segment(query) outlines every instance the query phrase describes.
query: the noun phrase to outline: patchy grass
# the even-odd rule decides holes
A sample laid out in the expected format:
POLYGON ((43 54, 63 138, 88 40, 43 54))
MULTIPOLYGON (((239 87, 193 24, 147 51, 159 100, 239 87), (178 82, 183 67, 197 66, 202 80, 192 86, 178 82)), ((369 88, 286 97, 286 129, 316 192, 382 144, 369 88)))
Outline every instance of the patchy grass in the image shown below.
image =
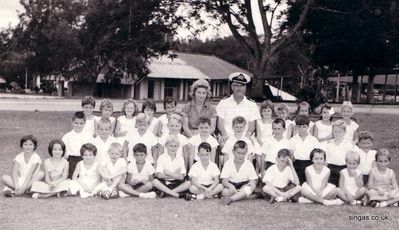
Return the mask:
MULTIPOLYGON (((171 198, 150 200, 146 200, 135 198, 119 199, 107 201, 95 198, 82 199, 73 197, 62 199, 35 200, 28 198, 21 198, 7 199, 0 195, 0 229, 115 229, 244 229, 263 229, 271 227, 277 229, 288 229, 293 227, 311 229, 332 229, 343 228, 362 229, 367 228, 396 229, 399 222, 399 213, 397 208, 388 208, 378 209, 366 207, 341 206, 337 207, 328 207, 319 205, 283 204, 270 204, 261 200, 254 200, 235 203, 228 207, 221 205, 218 200, 194 201, 188 202, 171 198), (358 221, 353 218, 368 218, 369 220, 358 221), (389 220, 381 220, 386 216, 389 220), (378 217, 380 220, 370 220, 378 217)), ((0 174, 10 173, 12 159, 20 152, 19 140, 22 135, 33 134, 38 137, 39 145, 37 151, 42 158, 47 158, 47 143, 54 138, 61 138, 63 134, 70 130, 70 118, 73 112, 28 112, 0 111, 0 174)), ((393 156, 391 166, 399 174, 398 146, 399 128, 399 117, 394 115, 380 115, 358 114, 357 116, 362 130, 366 128, 375 134, 375 148, 385 147, 389 149, 393 156)))

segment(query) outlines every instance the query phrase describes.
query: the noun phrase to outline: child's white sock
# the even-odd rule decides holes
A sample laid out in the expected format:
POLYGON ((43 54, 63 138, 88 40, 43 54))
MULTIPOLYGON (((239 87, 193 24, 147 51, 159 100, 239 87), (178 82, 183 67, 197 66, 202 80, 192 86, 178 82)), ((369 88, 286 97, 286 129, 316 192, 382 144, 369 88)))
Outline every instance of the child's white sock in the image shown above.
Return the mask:
POLYGON ((323 203, 325 205, 335 205, 335 204, 334 200, 324 200, 323 203))
POLYGON ((281 197, 276 197, 275 201, 276 199, 276 202, 281 202, 286 201, 286 198, 279 196, 281 197))
POLYGON ((203 194, 198 194, 200 195, 196 195, 196 199, 199 200, 201 200, 205 198, 203 194))
POLYGON ((39 193, 33 193, 32 196, 33 199, 38 199, 39 195, 39 193))
POLYGON ((152 199, 156 198, 156 193, 154 192, 149 192, 145 193, 139 193, 139 197, 141 198, 152 199))
POLYGON ((382 201, 382 203, 381 201, 378 207, 387 207, 388 205, 386 201, 382 201))
POLYGON ((299 197, 298 202, 298 203, 305 204, 309 204, 314 202, 304 197, 299 197))

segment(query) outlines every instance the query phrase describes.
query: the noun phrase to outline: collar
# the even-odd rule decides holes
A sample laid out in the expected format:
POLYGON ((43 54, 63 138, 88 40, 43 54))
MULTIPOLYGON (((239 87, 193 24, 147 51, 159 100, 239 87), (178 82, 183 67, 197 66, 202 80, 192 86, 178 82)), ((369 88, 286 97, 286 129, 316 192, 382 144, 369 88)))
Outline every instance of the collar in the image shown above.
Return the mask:
MULTIPOLYGON (((206 99, 203 106, 203 107, 207 108, 211 105, 210 104, 206 99)), ((190 102, 190 107, 195 107, 196 105, 196 104, 193 100, 191 101, 190 102)))
MULTIPOLYGON (((245 95, 244 95, 243 99, 239 104, 243 103, 247 103, 247 101, 249 101, 245 95)), ((228 99, 233 102, 237 104, 237 103, 234 99, 233 93, 228 99)))

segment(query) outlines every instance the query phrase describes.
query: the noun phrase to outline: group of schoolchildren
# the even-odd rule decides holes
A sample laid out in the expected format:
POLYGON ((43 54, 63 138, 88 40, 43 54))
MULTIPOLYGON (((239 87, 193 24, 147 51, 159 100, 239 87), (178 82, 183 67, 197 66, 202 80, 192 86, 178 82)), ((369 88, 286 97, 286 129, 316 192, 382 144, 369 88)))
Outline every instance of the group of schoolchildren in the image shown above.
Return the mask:
POLYGON ((148 100, 143 103, 141 113, 138 113, 138 106, 132 98, 124 102, 122 108, 123 115, 117 118, 113 117, 113 106, 110 100, 103 100, 100 106, 101 117, 94 116, 95 100, 88 96, 82 99, 82 112, 75 112, 72 118, 72 130, 59 139, 54 139, 49 143, 48 150, 50 157, 45 160, 42 167, 40 157, 35 151, 37 147, 37 138, 32 135, 23 136, 20 141, 21 153, 17 155, 13 163, 11 175, 4 175, 1 181, 5 184, 4 195, 10 197, 28 194, 35 198, 78 196, 83 198, 94 196, 106 199, 134 196, 144 198, 168 197, 191 199, 203 199, 222 198, 222 203, 226 205, 243 199, 264 198, 272 203, 285 201, 303 203, 317 203, 327 205, 340 205, 345 203, 355 205, 369 205, 376 207, 397 206, 399 199, 399 192, 394 171, 388 167, 391 157, 387 149, 373 150, 373 137, 369 131, 358 131, 359 126, 353 118, 353 105, 349 102, 344 102, 341 107, 342 119, 332 121, 333 110, 327 103, 320 108, 320 120, 312 122, 309 115, 310 105, 306 102, 299 102, 296 119, 289 120, 288 106, 282 102, 275 109, 272 102, 266 101, 260 104, 261 119, 256 121, 256 134, 249 137, 244 134, 246 119, 240 116, 235 117, 231 123, 234 133, 221 147, 215 137, 210 134, 211 120, 207 117, 200 117, 197 128, 199 133, 188 139, 182 133, 182 117, 176 110, 176 101, 169 98, 164 101, 165 114, 158 118, 155 117, 156 107, 154 103, 148 100))

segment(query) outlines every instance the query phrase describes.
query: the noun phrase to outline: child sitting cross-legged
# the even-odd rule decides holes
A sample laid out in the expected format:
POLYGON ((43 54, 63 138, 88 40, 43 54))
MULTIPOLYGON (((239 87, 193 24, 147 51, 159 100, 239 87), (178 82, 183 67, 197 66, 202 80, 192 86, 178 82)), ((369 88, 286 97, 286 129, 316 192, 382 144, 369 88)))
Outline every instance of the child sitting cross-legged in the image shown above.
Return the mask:
POLYGON ((122 180, 118 186, 120 193, 119 191, 121 197, 133 196, 137 196, 141 198, 149 198, 151 199, 156 197, 156 193, 151 191, 153 187, 152 182, 154 176, 155 170, 151 163, 147 159, 147 148, 145 144, 141 143, 136 143, 133 148, 133 153, 135 161, 129 163, 128 167, 126 180, 122 180))
POLYGON ((246 142, 241 139, 234 144, 233 149, 233 156, 235 157, 229 159, 225 164, 222 170, 221 175, 222 183, 224 187, 222 191, 222 195, 223 197, 222 202, 224 205, 228 205, 233 202, 249 198, 253 192, 256 186, 258 177, 252 163, 246 160, 248 150, 248 146, 246 142))
POLYGON ((116 198, 120 195, 118 195, 117 187, 126 173, 127 169, 127 165, 125 160, 122 156, 122 148, 121 144, 115 142, 110 145, 108 150, 109 160, 105 162, 105 164, 99 166, 98 171, 102 179, 101 183, 95 187, 93 193, 97 195, 101 195, 101 197, 105 199, 116 198))
POLYGON ((367 192, 370 201, 370 205, 374 207, 385 207, 391 205, 396 205, 399 201, 399 192, 398 185, 396 179, 395 172, 390 168, 388 166, 391 160, 390 154, 388 150, 384 149, 379 149, 376 154, 376 167, 372 168, 370 174, 368 184, 369 191, 367 192))
POLYGON ((366 193, 367 189, 364 187, 363 180, 363 176, 361 172, 358 168, 360 161, 360 157, 358 153, 354 151, 349 151, 346 156, 346 163, 347 167, 340 171, 339 187, 337 190, 337 196, 341 199, 349 204, 355 205, 358 204, 364 204, 360 200, 366 193))
POLYGON ((190 194, 185 193, 189 188, 191 184, 190 181, 185 181, 186 171, 184 160, 182 156, 177 153, 177 151, 179 148, 179 138, 175 135, 169 135, 165 140, 166 153, 164 153, 158 158, 156 170, 156 177, 153 181, 153 186, 160 191, 160 197, 162 197, 165 193, 170 196, 176 198, 184 198, 189 201, 192 198, 190 194))
POLYGON ((191 179, 191 183, 190 192, 197 195, 196 199, 212 198, 220 193, 223 189, 223 185, 219 183, 220 181, 219 177, 220 171, 215 163, 210 160, 212 148, 210 144, 206 142, 202 142, 198 147, 198 156, 199 160, 193 165, 188 175, 189 175, 191 179))
POLYGON ((282 149, 278 151, 276 160, 277 164, 270 166, 266 171, 262 181, 265 183, 263 190, 266 194, 271 196, 270 202, 277 202, 288 201, 297 202, 299 194, 301 188, 299 185, 299 180, 293 165, 292 159, 292 155, 288 149, 282 149))
POLYGON ((340 205, 344 203, 338 199, 334 199, 336 196, 336 189, 335 185, 328 183, 329 178, 330 174, 330 169, 325 166, 326 158, 326 152, 321 149, 316 148, 311 151, 310 156, 311 161, 312 160, 313 164, 309 166, 305 169, 306 181, 302 186, 301 192, 303 196, 299 198, 298 203, 317 203, 327 205, 340 205))

